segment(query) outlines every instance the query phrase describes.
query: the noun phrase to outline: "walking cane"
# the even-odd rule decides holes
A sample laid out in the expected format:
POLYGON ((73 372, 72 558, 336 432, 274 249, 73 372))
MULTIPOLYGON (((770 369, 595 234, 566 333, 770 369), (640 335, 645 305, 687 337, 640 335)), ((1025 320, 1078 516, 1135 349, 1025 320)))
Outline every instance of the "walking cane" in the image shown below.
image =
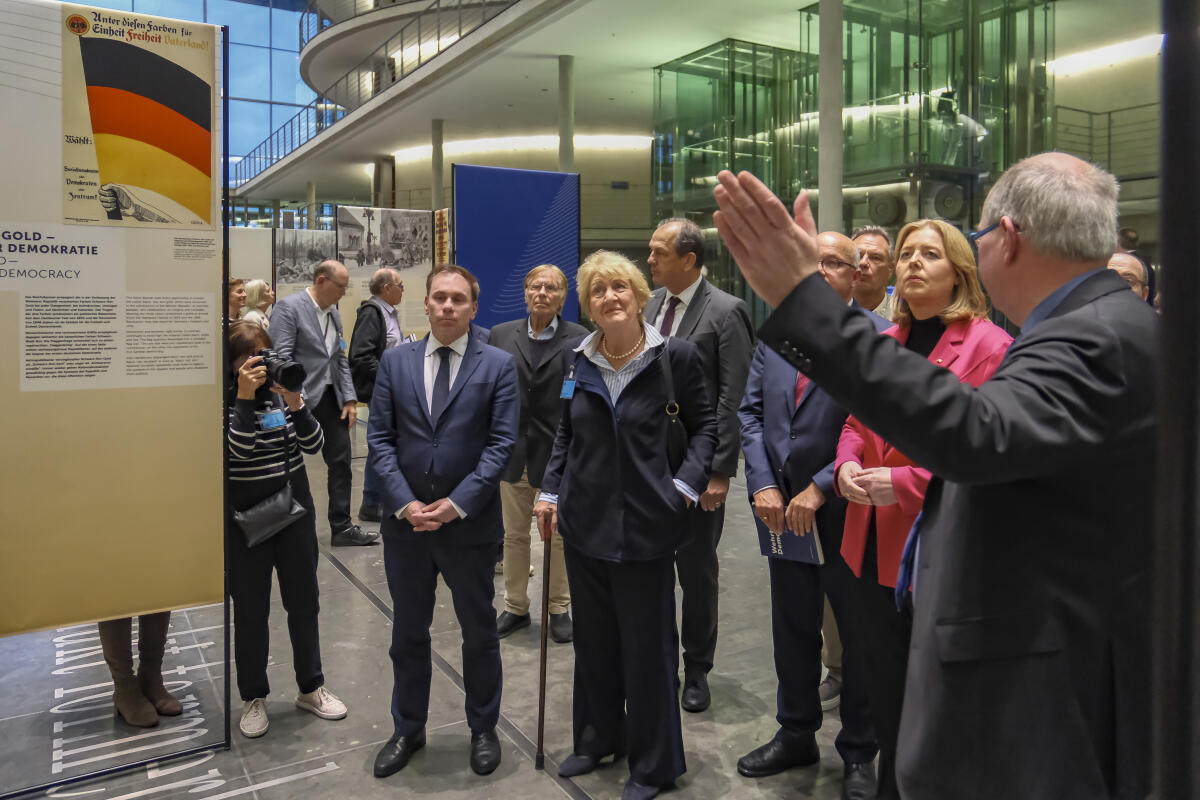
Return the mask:
MULTIPOLYGON (((537 744, 535 759, 535 770, 544 770, 544 751, 543 746, 544 732, 547 660, 548 610, 550 587, 549 575, 552 543, 547 537, 543 542, 542 600, 541 609, 540 654, 539 698, 538 705, 537 744)), ((541 533, 542 521, 538 519, 539 534, 541 533)))

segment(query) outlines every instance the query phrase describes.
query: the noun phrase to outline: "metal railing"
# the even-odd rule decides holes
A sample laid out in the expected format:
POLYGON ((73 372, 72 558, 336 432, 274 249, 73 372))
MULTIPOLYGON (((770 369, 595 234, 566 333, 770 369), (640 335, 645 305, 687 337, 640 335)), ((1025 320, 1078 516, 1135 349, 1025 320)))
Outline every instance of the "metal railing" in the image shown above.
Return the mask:
POLYGON ((1065 106, 1057 106, 1056 140, 1058 149, 1078 156, 1104 167, 1119 178, 1158 176, 1159 170, 1159 103, 1150 103, 1104 112, 1093 112, 1065 106))
POLYGON ((237 187, 261 173, 318 135, 328 130, 354 110, 396 82, 407 76, 511 6, 519 0, 432 0, 393 36, 366 56, 360 63, 301 110, 232 167, 231 186, 237 187))
POLYGON ((319 33, 334 25, 383 8, 415 4, 419 0, 309 0, 307 8, 301 15, 299 30, 299 44, 300 50, 319 33))

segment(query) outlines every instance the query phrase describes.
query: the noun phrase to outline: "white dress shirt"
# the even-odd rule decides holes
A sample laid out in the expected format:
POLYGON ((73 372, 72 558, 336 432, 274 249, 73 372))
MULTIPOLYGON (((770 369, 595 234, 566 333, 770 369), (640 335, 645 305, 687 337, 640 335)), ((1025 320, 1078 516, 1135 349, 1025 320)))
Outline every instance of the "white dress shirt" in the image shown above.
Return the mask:
MULTIPOLYGON (((433 390, 436 377, 440 364, 440 359, 437 350, 443 346, 432 333, 427 337, 424 361, 424 384, 427 406, 427 410, 432 413, 433 390)), ((448 345, 451 349, 449 371, 449 386, 453 387, 462 362, 469 339, 469 331, 448 345)))
POLYGON ((685 312, 693 298, 703 275, 699 275, 695 281, 677 295, 667 292, 656 316, 653 324, 654 330, 659 330, 667 310, 671 297, 678 297, 680 301, 676 308, 670 332, 672 336, 676 335, 685 312))
MULTIPOLYGON (((324 332, 326 354, 332 354, 337 346, 337 330, 332 321, 333 304, 323 309, 318 304, 310 288, 306 288, 306 292, 315 307, 317 314, 318 327, 324 332)), ((326 385, 333 385, 333 380, 332 372, 333 366, 331 362, 327 368, 325 380, 326 385)))

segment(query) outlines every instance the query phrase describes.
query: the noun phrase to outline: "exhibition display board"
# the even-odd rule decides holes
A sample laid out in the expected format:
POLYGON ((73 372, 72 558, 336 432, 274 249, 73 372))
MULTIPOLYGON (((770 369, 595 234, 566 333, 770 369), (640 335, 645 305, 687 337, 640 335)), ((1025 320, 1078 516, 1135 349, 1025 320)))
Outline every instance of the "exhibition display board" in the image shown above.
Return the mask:
POLYGON ((482 287, 476 323, 486 328, 525 315, 524 277, 531 268, 546 263, 560 267, 571 283, 562 316, 575 322, 578 318, 578 303, 573 281, 579 265, 580 235, 579 174, 454 164, 453 169, 453 245, 455 262, 475 273, 482 287))
POLYGON ((0 625, 6 757, 0 765, 0 792, 61 781, 225 739, 225 714, 210 678, 224 670, 224 564, 222 342, 224 44, 220 27, 44 0, 0 0, 0 43, 8 55, 1 68, 0 162, 6 189, 0 196, 0 314, 10 345, 0 353, 0 435, 7 455, 0 491, 0 625), (112 688, 93 622, 185 607, 173 617, 168 642, 168 687, 184 698, 185 715, 142 736, 112 719, 112 688))

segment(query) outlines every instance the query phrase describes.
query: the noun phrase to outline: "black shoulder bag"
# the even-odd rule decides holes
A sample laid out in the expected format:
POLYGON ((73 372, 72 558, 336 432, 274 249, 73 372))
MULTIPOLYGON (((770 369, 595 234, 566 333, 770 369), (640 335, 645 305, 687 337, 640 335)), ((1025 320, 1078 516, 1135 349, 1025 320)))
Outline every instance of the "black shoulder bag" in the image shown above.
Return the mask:
POLYGON ((666 399, 665 411, 668 419, 667 430, 667 451, 668 463, 673 473, 679 470, 686 455, 688 444, 688 435, 684 424, 679 415, 679 406, 677 402, 671 369, 668 338, 665 343, 660 360, 666 399))

